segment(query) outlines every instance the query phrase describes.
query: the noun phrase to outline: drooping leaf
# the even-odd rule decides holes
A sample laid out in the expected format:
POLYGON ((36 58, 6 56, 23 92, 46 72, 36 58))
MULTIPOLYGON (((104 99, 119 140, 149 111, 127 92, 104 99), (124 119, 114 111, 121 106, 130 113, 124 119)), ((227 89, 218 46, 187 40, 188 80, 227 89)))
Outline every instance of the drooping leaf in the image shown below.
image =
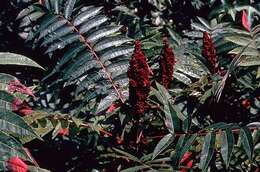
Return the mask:
POLYGON ((11 53, 0 53, 0 65, 20 65, 25 66, 36 67, 44 70, 45 69, 38 64, 32 60, 27 57, 26 57, 22 55, 11 53))
POLYGON ((65 5, 64 14, 65 18, 68 19, 71 15, 73 11, 74 7, 75 4, 77 0, 67 0, 65 5))
POLYGON ((254 148, 252 135, 250 131, 247 127, 242 127, 240 130, 240 137, 242 146, 245 151, 246 154, 251 161, 252 159, 253 152, 253 148, 254 148))
POLYGON ((88 20, 90 18, 100 13, 102 8, 103 7, 91 7, 87 8, 83 13, 81 13, 73 19, 73 23, 76 27, 77 26, 88 20))
POLYGON ((0 155, 1 153, 0 161, 3 160, 1 161, 5 160, 5 157, 13 157, 18 156, 26 160, 31 161, 31 159, 29 158, 24 150, 23 145, 14 138, 11 136, 3 132, 0 132, 0 155))
POLYGON ((18 80, 17 78, 11 75, 3 73, 0 73, 0 90, 3 90, 8 91, 8 87, 10 82, 13 81, 18 80))
POLYGON ((202 171, 206 171, 213 156, 215 147, 215 143, 216 135, 214 131, 209 133, 205 136, 204 141, 202 148, 201 156, 200 158, 200 162, 199 166, 202 171))
POLYGON ((106 16, 102 15, 101 15, 99 16, 98 16, 94 18, 91 19, 79 27, 79 33, 83 34, 86 33, 92 29, 99 26, 109 20, 108 19, 106 16))
POLYGON ((38 167, 34 166, 28 166, 29 171, 32 172, 51 172, 51 171, 38 167))
POLYGON ((111 35, 119 31, 122 26, 106 26, 108 27, 101 28, 95 32, 93 33, 88 37, 87 38, 88 42, 90 43, 94 43, 102 38, 106 37, 107 36, 111 35))
MULTIPOLYGON (((60 50, 64 52, 64 55, 59 61, 51 73, 44 78, 44 81, 49 82, 51 89, 59 85, 63 87, 74 86, 76 94, 71 93, 79 98, 85 99, 79 107, 83 107, 93 99, 101 100, 102 105, 108 105, 112 103, 110 97, 111 93, 117 93, 116 97, 123 102, 127 99, 128 94, 126 94, 128 79, 126 74, 129 60, 129 56, 132 52, 133 48, 130 42, 133 41, 120 33, 121 26, 116 25, 108 22, 109 18, 102 14, 102 7, 86 6, 77 2, 77 0, 69 0, 63 3, 51 1, 47 3, 42 3, 46 8, 38 10, 43 12, 44 16, 38 20, 41 26, 32 28, 29 40, 34 40, 34 45, 40 44, 46 48, 46 52, 50 57, 60 50)), ((107 106, 103 106, 97 111, 104 111, 107 106)), ((59 99, 61 97, 55 96, 55 98, 59 99)), ((61 90, 54 90, 58 92, 61 90)))
POLYGON ((174 139, 174 135, 172 133, 168 133, 170 134, 165 135, 158 143, 155 148, 153 152, 152 160, 154 159, 162 152, 172 143, 174 139))
POLYGON ((116 37, 109 38, 105 38, 105 39, 98 42, 94 45, 94 49, 97 51, 101 51, 110 47, 117 46, 119 46, 127 42, 133 41, 132 40, 132 39, 124 37, 119 36, 121 37, 116 36, 116 37))
POLYGON ((139 165, 141 166, 136 166, 125 169, 124 169, 120 172, 135 172, 144 170, 150 167, 146 165, 139 165))
POLYGON ((226 168, 230 167, 229 166, 230 161, 233 149, 235 142, 231 128, 227 128, 226 130, 222 131, 221 136, 221 154, 224 161, 226 165, 226 168))
POLYGON ((180 159, 181 159, 186 152, 190 149, 193 143, 197 137, 197 134, 194 134, 189 137, 188 135, 182 135, 179 139, 175 148, 175 153, 173 157, 172 158, 173 162, 175 165, 179 164, 180 159))
POLYGON ((15 99, 15 97, 7 92, 5 91, 1 91, 0 89, 0 108, 12 111, 13 109, 11 108, 13 108, 12 104, 15 99))
POLYGON ((4 109, 0 109, 0 130, 4 131, 8 133, 11 133, 16 134, 20 136, 31 136, 36 138, 40 138, 26 122, 19 116, 10 111, 8 111, 4 109))

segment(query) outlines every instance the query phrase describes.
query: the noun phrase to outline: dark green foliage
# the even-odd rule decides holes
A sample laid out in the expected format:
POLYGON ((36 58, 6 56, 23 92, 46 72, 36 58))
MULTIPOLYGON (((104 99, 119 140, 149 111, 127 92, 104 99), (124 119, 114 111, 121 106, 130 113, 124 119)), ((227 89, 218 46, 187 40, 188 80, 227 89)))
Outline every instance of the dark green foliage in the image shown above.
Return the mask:
POLYGON ((55 6, 44 4, 47 10, 43 7, 39 8, 39 5, 35 4, 26 9, 34 9, 26 14, 20 13, 19 17, 23 26, 29 27, 34 24, 34 20, 30 23, 24 23, 25 18, 37 13, 41 13, 41 17, 38 17, 37 22, 42 23, 37 28, 30 31, 28 39, 47 48, 46 52, 52 57, 54 52, 60 50, 64 50, 64 56, 60 57, 54 70, 43 80, 50 84, 50 89, 54 92, 60 92, 52 88, 59 87, 67 87, 71 85, 76 85, 73 95, 78 100, 83 97, 90 97, 94 93, 96 95, 86 100, 89 102, 93 99, 96 101, 101 98, 101 101, 95 109, 95 113, 99 113, 105 110, 114 102, 118 100, 123 103, 127 98, 126 92, 128 80, 126 77, 126 71, 128 67, 128 61, 129 55, 133 50, 132 46, 126 43, 131 42, 131 39, 120 35, 121 26, 116 26, 108 23, 109 19, 101 13, 103 8, 91 6, 82 6, 76 5, 74 0, 55 6), (65 10, 60 12, 62 15, 56 13, 58 7, 65 10))

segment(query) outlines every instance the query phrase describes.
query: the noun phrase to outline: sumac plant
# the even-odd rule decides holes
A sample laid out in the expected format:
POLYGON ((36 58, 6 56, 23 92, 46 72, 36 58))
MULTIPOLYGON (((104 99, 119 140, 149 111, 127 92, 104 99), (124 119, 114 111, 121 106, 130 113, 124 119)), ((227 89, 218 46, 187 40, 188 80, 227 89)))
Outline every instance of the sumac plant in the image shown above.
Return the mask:
POLYGON ((155 171, 166 172, 179 171, 183 172, 194 171, 241 171, 256 172, 260 171, 260 25, 260 5, 258 1, 245 1, 235 0, 231 1, 213 0, 209 1, 197 0, 170 1, 164 0, 145 1, 101 0, 96 1, 84 0, 8 0, 0 8, 0 167, 0 171, 23 172, 84 172, 95 171, 146 172, 155 171))

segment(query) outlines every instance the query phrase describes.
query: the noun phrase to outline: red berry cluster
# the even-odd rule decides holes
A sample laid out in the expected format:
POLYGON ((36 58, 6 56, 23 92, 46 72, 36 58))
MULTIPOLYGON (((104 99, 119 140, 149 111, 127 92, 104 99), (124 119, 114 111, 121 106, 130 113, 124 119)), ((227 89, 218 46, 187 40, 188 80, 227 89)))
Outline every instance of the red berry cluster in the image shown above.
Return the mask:
POLYGON ((165 86, 163 87, 169 88, 170 84, 173 79, 173 75, 174 67, 176 60, 175 62, 175 57, 173 52, 171 48, 169 47, 169 43, 167 39, 165 37, 164 41, 164 45, 161 57, 159 62, 160 66, 160 78, 161 76, 160 83, 165 86))
POLYGON ((140 115, 143 114, 147 106, 146 100, 149 94, 151 84, 149 79, 150 75, 150 72, 149 67, 147 63, 147 59, 143 52, 141 50, 141 42, 136 40, 135 44, 135 48, 134 52, 130 61, 130 66, 128 71, 129 83, 129 97, 130 103, 133 108, 133 112, 140 115))
POLYGON ((214 46, 211 38, 207 32, 204 32, 203 37, 203 45, 202 56, 207 59, 210 65, 210 70, 212 73, 216 73, 217 71, 217 57, 216 50, 214 46))

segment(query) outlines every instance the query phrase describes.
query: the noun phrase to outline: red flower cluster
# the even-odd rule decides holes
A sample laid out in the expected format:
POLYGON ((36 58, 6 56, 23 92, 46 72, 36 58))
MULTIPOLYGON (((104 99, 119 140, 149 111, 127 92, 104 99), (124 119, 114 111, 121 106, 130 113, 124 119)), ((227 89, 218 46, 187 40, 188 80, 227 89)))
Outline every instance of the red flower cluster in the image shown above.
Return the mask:
POLYGON ((147 60, 144 54, 141 50, 141 42, 136 40, 135 44, 135 48, 134 52, 130 61, 130 66, 128 71, 129 83, 129 100, 131 105, 132 105, 134 113, 139 115, 143 114, 147 106, 146 101, 150 91, 150 88, 151 84, 149 79, 150 75, 150 72, 149 67, 147 63, 147 60))
POLYGON ((22 116, 30 115, 33 111, 30 106, 29 106, 27 102, 23 101, 23 103, 20 99, 16 98, 15 98, 12 103, 12 111, 17 113, 22 116))
POLYGON ((164 41, 164 45, 162 54, 159 62, 160 66, 160 78, 161 76, 160 83, 163 85, 167 88, 169 88, 170 84, 173 79, 174 66, 176 61, 175 60, 174 54, 172 50, 169 46, 168 40, 165 37, 164 41))
POLYGON ((14 80, 12 81, 8 84, 8 91, 12 93, 15 92, 19 92, 33 97, 34 99, 35 97, 32 90, 29 88, 25 86, 18 80, 14 80))
POLYGON ((211 38, 207 32, 204 32, 203 37, 203 45, 202 56, 207 59, 210 64, 210 70, 212 73, 216 73, 217 71, 217 57, 216 50, 214 46, 211 38))
POLYGON ((23 162, 19 157, 11 157, 7 162, 8 165, 8 169, 12 172, 27 172, 28 170, 28 165, 23 162))

